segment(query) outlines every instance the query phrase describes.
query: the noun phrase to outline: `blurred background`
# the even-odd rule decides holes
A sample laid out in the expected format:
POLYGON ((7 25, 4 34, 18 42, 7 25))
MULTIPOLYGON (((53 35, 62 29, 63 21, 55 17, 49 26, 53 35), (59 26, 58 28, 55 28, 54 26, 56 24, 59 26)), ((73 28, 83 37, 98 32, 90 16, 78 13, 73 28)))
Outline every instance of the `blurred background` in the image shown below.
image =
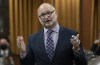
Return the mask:
POLYGON ((57 10, 58 18, 58 22, 65 27, 68 28, 72 29, 79 32, 83 47, 85 50, 89 50, 91 47, 94 41, 94 40, 98 38, 98 33, 100 30, 100 0, 0 0, 0 34, 4 34, 10 39, 10 43, 11 51, 12 51, 15 64, 15 65, 19 65, 19 51, 16 44, 16 39, 18 35, 22 35, 24 38, 27 46, 28 37, 32 34, 33 34, 41 29, 42 26, 41 25, 38 19, 37 14, 37 8, 38 8, 40 4, 45 2, 50 3, 55 6, 56 10, 57 10))

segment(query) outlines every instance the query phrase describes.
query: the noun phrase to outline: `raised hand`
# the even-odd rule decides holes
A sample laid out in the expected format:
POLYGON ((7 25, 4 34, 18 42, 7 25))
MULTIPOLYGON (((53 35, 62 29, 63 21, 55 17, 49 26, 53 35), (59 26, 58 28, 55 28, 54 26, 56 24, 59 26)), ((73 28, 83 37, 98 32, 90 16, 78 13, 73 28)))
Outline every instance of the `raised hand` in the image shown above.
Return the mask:
POLYGON ((72 35, 71 42, 73 46, 73 48, 71 49, 75 50, 79 49, 80 44, 79 35, 78 33, 75 37, 75 35, 72 35))
POLYGON ((22 36, 18 36, 17 39, 17 46, 23 54, 24 53, 26 52, 26 46, 24 40, 22 36))

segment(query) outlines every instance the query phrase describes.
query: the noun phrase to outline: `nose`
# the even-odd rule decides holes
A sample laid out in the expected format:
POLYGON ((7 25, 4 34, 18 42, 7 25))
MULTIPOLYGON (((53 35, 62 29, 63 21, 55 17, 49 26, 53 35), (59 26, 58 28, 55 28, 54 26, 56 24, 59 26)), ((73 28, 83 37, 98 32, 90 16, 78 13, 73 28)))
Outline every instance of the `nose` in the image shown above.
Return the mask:
POLYGON ((45 18, 48 19, 49 17, 48 13, 46 16, 45 14, 45 18))

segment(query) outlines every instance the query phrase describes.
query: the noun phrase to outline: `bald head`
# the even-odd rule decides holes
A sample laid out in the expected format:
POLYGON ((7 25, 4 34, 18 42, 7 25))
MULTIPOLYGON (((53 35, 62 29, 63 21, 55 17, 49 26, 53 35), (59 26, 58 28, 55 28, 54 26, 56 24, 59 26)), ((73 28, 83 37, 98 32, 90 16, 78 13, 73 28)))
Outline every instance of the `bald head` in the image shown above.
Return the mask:
POLYGON ((37 11, 39 20, 40 22, 43 26, 43 27, 48 28, 53 28, 57 23, 57 15, 55 9, 51 4, 47 3, 44 3, 40 5, 37 11))
POLYGON ((56 9, 50 4, 48 3, 44 3, 40 5, 37 11, 38 13, 38 14, 44 11, 44 12, 48 10, 50 11, 51 9, 51 11, 56 9))

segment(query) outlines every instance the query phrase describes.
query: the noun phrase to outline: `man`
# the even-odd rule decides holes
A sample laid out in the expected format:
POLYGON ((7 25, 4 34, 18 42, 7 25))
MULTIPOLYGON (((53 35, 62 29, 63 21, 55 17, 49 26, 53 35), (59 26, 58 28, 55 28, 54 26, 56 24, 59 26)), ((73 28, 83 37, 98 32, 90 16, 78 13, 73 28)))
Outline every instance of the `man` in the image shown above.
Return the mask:
POLYGON ((11 54, 11 50, 9 48, 9 39, 8 38, 4 36, 0 36, 0 56, 10 56, 11 54))
POLYGON ((10 43, 9 39, 7 39, 9 38, 4 35, 1 35, 0 38, 0 65, 14 65, 14 60, 13 62, 12 54, 9 43, 10 43))
POLYGON ((26 48, 24 40, 22 36, 18 36, 17 40, 17 44, 20 49, 21 53, 20 55, 21 57, 21 65, 36 65, 34 64, 39 65, 73 65, 73 59, 76 64, 77 65, 87 65, 87 61, 85 57, 85 55, 82 48, 80 44, 80 40, 78 38, 79 35, 76 35, 77 33, 73 31, 60 26, 59 25, 57 19, 57 14, 55 8, 51 5, 47 3, 42 3, 44 4, 41 4, 37 11, 39 20, 41 24, 42 24, 44 28, 42 30, 37 33, 33 35, 29 38, 29 43, 27 48, 27 52, 26 49, 26 48))

